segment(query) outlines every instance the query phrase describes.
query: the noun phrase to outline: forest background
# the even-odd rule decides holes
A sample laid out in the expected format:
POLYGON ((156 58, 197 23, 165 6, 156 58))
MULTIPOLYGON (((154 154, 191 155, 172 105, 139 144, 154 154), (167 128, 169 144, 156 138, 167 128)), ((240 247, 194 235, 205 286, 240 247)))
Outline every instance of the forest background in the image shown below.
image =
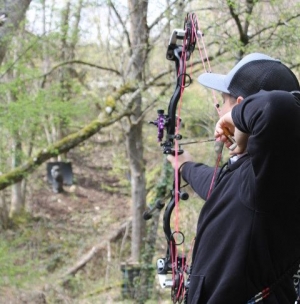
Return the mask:
MULTIPOLYGON (((205 40, 212 71, 225 73, 243 56, 251 52, 262 52, 280 59, 299 76, 300 4, 295 0, 276 0, 272 1, 246 0, 187 1, 155 0, 102 1, 98 0, 0 0, 2 19, 0 29, 0 190, 0 303, 170 303, 170 290, 162 290, 156 282, 155 271, 156 258, 164 257, 167 245, 162 230, 162 218, 158 212, 149 223, 143 220, 143 212, 158 199, 165 198, 172 185, 172 173, 157 142, 157 130, 147 122, 156 119, 157 109, 167 109, 175 84, 175 63, 166 60, 166 52, 172 30, 182 27, 187 12, 196 13, 205 40), (48 165, 57 162, 69 165, 73 183, 65 185, 63 193, 54 193, 49 182, 48 165), (126 277, 133 268, 140 274, 131 281, 126 277)), ((195 81, 185 90, 181 112, 183 137, 187 141, 202 141, 212 137, 216 116, 212 92, 199 86, 195 81)), ((189 190, 190 199, 180 205, 180 229, 186 234, 186 252, 193 237, 198 215, 203 202, 189 190)), ((215 165, 214 143, 199 143, 186 148, 200 161, 215 165)), ((192 78, 203 72, 198 49, 192 59, 192 78)))

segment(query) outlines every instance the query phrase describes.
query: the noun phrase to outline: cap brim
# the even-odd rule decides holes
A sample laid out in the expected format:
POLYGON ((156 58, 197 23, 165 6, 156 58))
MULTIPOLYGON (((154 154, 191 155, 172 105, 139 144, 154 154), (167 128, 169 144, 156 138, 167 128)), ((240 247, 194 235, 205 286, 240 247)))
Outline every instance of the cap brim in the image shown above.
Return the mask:
POLYGON ((201 74, 198 78, 198 82, 204 86, 222 92, 230 94, 225 83, 225 79, 226 75, 217 74, 213 73, 203 73, 205 74, 201 74))

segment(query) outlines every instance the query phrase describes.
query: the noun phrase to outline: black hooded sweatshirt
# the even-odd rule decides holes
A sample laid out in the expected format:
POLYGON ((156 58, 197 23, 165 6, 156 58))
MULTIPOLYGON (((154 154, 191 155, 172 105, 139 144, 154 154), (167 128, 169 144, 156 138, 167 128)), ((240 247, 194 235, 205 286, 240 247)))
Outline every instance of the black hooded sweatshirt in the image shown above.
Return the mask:
MULTIPOLYGON (((250 303, 287 304, 294 303, 296 296, 292 278, 300 263, 300 101, 290 93, 282 91, 260 91, 244 100, 232 109, 232 116, 235 126, 244 133, 250 134, 247 146, 247 153, 234 163, 219 171, 213 191, 201 210, 197 227, 188 295, 188 304, 243 304, 250 303), (267 295, 262 301, 254 302, 253 297, 264 290, 267 295)), ((215 168, 191 162, 183 164, 182 176, 202 199, 206 199, 215 168)))

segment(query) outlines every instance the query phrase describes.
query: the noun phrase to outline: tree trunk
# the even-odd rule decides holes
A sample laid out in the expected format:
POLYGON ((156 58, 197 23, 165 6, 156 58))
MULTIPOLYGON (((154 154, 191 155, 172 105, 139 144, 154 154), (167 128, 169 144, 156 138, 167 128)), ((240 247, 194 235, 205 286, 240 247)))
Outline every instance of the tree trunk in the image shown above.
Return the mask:
POLYGON ((27 10, 31 1, 32 0, 9 0, 11 1, 6 0, 5 3, 6 14, 8 15, 7 21, 5 22, 3 26, 0 27, 0 64, 1 64, 5 56, 6 51, 7 47, 13 36, 13 34, 16 30, 21 22, 24 18, 27 10))
MULTIPOLYGON (((135 99, 135 109, 134 114, 130 117, 131 121, 129 128, 126 135, 126 145, 130 162, 132 195, 132 216, 133 220, 132 231, 131 256, 131 260, 134 264, 140 262, 141 247, 145 233, 145 224, 142 215, 145 209, 146 193, 145 173, 143 153, 142 121, 140 118, 142 113, 141 108, 142 102, 142 98, 141 94, 138 94, 135 99)), ((131 57, 129 61, 129 65, 127 70, 129 79, 135 82, 143 82, 143 72, 147 55, 148 34, 147 21, 147 15, 148 1, 136 0, 128 0, 128 4, 130 13, 130 30, 131 52, 131 57)))
MULTIPOLYGON (((7 18, 4 23, 0 28, 0 63, 2 63, 6 54, 7 48, 14 35, 25 16, 27 10, 32 0, 13 0, 11 1, 2 1, 6 5, 3 5, 1 11, 7 15, 7 18)), ((12 185, 11 192, 11 202, 9 214, 10 217, 14 217, 15 215, 20 214, 24 209, 25 199, 26 179, 12 185)), ((13 169, 21 165, 22 145, 22 141, 17 131, 15 131, 13 135, 13 142, 12 165, 13 169)), ((17 102, 17 98, 13 92, 9 92, 10 98, 9 96, 10 102, 17 102)), ((14 75, 14 71, 11 70, 7 72, 8 76, 16 79, 17 75, 14 75)), ((7 206, 2 206, 4 217, 7 216, 8 210, 7 206)), ((5 205, 5 200, 2 198, 2 205, 5 205)), ((20 42, 23 38, 23 37, 22 35, 20 42)))
MULTIPOLYGON (((0 65, 3 61, 7 50, 7 47, 22 20, 24 19, 25 15, 31 1, 32 0, 13 0, 11 1, 4 1, 5 5, 3 7, 4 12, 7 16, 7 21, 6 19, 4 23, 0 28, 0 65)), ((10 214, 12 215, 21 211, 24 206, 24 199, 22 191, 22 186, 20 182, 12 187, 11 207, 10 214)), ((0 207, 1 211, 2 222, 7 224, 8 207, 5 204, 4 193, 1 198, 1 202, 0 207)), ((17 163, 19 158, 20 152, 15 150, 13 157, 13 164, 19 165, 17 163)), ((20 141, 15 139, 15 147, 20 149, 20 141)))
MULTIPOLYGON (((83 0, 79 0, 74 15, 71 15, 72 2, 69 0, 63 13, 61 25, 62 31, 61 48, 61 62, 70 61, 75 58, 75 50, 77 43, 79 39, 79 27, 81 16, 81 12, 83 5, 83 0), (72 19, 74 22, 70 22, 72 19)), ((74 72, 77 73, 69 66, 65 66, 60 69, 61 75, 60 74, 61 92, 61 98, 62 102, 69 102, 71 98, 72 94, 72 87, 71 80, 74 76, 74 72)), ((57 140, 61 139, 65 136, 66 128, 66 122, 65 117, 61 117, 57 126, 57 140)), ((58 156, 60 161, 67 158, 66 154, 58 156)))
MULTIPOLYGON (((131 180, 132 216, 131 261, 132 265, 128 265, 129 268, 135 269, 133 275, 137 277, 133 278, 133 292, 129 296, 135 298, 138 302, 140 294, 146 294, 146 299, 148 296, 145 292, 141 292, 141 289, 147 288, 147 282, 137 280, 138 277, 143 277, 140 264, 141 260, 142 246, 145 241, 146 224, 143 218, 143 213, 145 209, 146 201, 146 191, 145 170, 142 129, 143 121, 141 118, 142 114, 142 94, 137 94, 134 101, 135 106, 133 115, 130 116, 130 122, 126 134, 126 146, 130 164, 131 180)), ((130 20, 130 41, 131 45, 129 63, 126 72, 130 81, 136 83, 137 88, 143 81, 143 72, 145 67, 148 50, 148 38, 147 15, 148 2, 140 0, 128 0, 130 20)))
MULTIPOLYGON (((24 210, 24 205, 25 199, 22 192, 22 183, 25 179, 23 181, 13 184, 11 188, 11 203, 10 207, 9 216, 11 219, 21 214, 24 210)), ((23 154, 22 147, 22 140, 18 130, 13 130, 12 133, 11 165, 12 169, 14 169, 19 166, 20 166, 22 162, 21 158, 23 154)), ((18 101, 17 92, 11 89, 8 93, 8 103, 17 103, 18 101)), ((8 81, 16 79, 19 76, 16 70, 12 69, 7 73, 8 81)), ((18 56, 18 47, 16 47, 13 56, 15 60, 18 56)))
MULTIPOLYGON (((26 181, 24 179, 24 180, 19 182, 12 185, 11 190, 11 203, 9 215, 10 218, 14 218, 16 216, 21 214, 24 210, 24 204, 25 198, 22 191, 22 182, 26 181)), ((14 138, 12 158, 12 167, 13 169, 17 167, 21 164, 20 155, 22 151, 22 145, 20 140, 16 134, 15 134, 14 138)))
MULTIPOLYGON (((144 242, 144 246, 142 258, 142 270, 140 274, 140 287, 138 291, 137 301, 141 304, 146 302, 146 301, 151 295, 151 288, 153 284, 154 272, 153 258, 156 250, 156 246, 157 232, 160 218, 160 214, 164 211, 158 211, 153 214, 151 219, 146 223, 148 224, 147 229, 146 241, 144 242)), ((152 204, 155 204, 157 200, 160 200, 162 204, 167 204, 166 197, 168 196, 172 182, 173 174, 173 170, 168 161, 164 159, 160 178, 157 181, 155 189, 155 198, 152 204)), ((163 244, 167 250, 168 245, 166 240, 163 244)))
MULTIPOLYGON (((126 136, 126 145, 130 162, 131 180, 132 213, 133 222, 132 223, 132 231, 131 254, 131 259, 132 263, 136 263, 140 262, 140 256, 143 239, 145 235, 145 224, 143 220, 143 213, 145 209, 146 190, 145 183, 145 173, 143 157, 143 147, 142 128, 139 122, 137 125, 132 125, 129 131, 126 136)), ((137 98, 140 99, 140 96, 137 98)))
POLYGON ((5 192, 4 190, 0 192, 0 230, 1 232, 1 228, 6 229, 8 228, 9 220, 8 214, 8 210, 5 197, 5 192))

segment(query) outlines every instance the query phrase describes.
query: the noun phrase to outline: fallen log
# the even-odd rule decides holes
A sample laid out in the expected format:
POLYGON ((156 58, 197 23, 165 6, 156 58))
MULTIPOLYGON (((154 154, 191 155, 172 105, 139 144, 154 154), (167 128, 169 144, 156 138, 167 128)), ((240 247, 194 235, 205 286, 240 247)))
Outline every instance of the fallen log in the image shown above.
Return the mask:
POLYGON ((70 277, 70 276, 74 276, 80 269, 84 268, 86 264, 90 261, 102 250, 106 249, 108 242, 113 242, 120 238, 123 233, 127 230, 130 225, 131 227, 131 220, 128 220, 128 221, 122 224, 118 229, 113 231, 109 234, 107 238, 106 238, 98 244, 94 246, 83 256, 78 260, 74 266, 67 270, 67 271, 62 277, 62 283, 64 284, 69 281, 70 277))

